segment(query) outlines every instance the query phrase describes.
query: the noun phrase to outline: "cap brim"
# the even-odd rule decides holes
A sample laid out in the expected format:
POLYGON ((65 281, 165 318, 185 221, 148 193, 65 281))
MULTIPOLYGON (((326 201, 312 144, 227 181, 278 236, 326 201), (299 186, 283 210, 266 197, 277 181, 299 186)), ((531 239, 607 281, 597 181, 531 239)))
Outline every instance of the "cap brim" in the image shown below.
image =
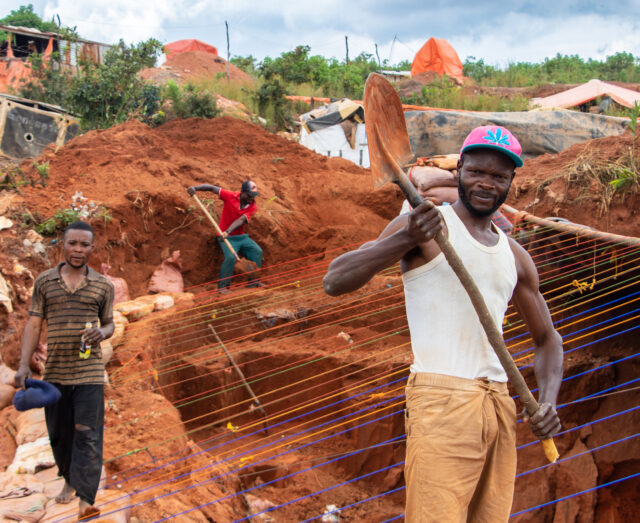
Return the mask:
POLYGON ((507 156, 515 163, 516 167, 523 167, 523 161, 521 157, 509 150, 497 145, 487 144, 470 144, 465 147, 461 150, 461 154, 462 154, 471 150, 484 149, 490 149, 498 151, 502 153, 507 156))

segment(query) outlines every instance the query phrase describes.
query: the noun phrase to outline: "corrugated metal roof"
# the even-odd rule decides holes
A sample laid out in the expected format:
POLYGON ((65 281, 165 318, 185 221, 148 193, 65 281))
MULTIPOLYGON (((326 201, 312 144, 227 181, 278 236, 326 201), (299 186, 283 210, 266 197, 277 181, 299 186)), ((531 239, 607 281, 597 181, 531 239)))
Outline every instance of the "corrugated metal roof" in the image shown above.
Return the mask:
MULTIPOLYGON (((29 28, 20 26, 0 25, 0 29, 9 32, 26 36, 33 36, 43 38, 49 38, 53 37, 62 39, 63 40, 68 40, 63 35, 53 32, 46 32, 33 28, 29 28)), ((111 45, 99 42, 78 38, 73 40, 75 41, 87 44, 92 44, 107 47, 111 47, 111 45)))

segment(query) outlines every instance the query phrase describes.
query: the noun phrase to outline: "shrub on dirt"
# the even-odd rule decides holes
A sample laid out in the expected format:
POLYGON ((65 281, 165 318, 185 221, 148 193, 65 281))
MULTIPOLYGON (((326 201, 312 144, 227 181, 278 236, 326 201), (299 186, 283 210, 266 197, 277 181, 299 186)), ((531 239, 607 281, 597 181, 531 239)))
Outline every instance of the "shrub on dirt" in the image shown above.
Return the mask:
POLYGON ((68 74, 60 65, 60 57, 54 53, 50 59, 45 61, 41 56, 34 56, 30 58, 33 70, 32 78, 18 91, 21 96, 58 105, 79 117, 84 130, 111 127, 135 116, 147 122, 158 111, 161 102, 159 86, 144 83, 137 75, 143 68, 153 66, 162 48, 161 43, 153 38, 135 45, 128 46, 122 41, 110 48, 105 54, 102 63, 97 64, 88 59, 80 60, 75 75, 68 74))
POLYGON ((640 153, 638 150, 640 134, 640 129, 638 126, 638 120, 640 116, 640 105, 636 101, 629 115, 629 126, 632 136, 632 144, 627 154, 622 157, 619 162, 611 166, 610 172, 614 178, 608 182, 615 190, 619 189, 623 191, 630 189, 637 191, 640 187, 640 153))
POLYGON ((194 117, 207 118, 214 118, 220 115, 220 111, 217 106, 216 96, 210 92, 202 90, 191 84, 188 84, 182 88, 175 82, 171 80, 166 84, 164 95, 171 103, 173 111, 178 118, 190 118, 194 117))
POLYGON ((488 111, 492 112, 511 111, 523 111, 528 109, 529 100, 523 96, 509 97, 487 94, 470 94, 466 92, 464 87, 457 86, 454 82, 445 75, 429 84, 422 87, 421 93, 402 98, 403 102, 416 105, 424 105, 434 107, 460 109, 474 111, 488 111))

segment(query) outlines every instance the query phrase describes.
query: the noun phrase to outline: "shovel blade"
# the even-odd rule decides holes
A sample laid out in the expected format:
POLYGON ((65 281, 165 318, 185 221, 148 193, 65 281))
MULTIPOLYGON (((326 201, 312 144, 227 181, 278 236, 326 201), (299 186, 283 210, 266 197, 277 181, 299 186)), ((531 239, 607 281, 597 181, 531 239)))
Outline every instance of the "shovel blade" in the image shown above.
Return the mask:
POLYGON ((400 98, 392 84, 381 75, 376 73, 371 73, 366 81, 364 95, 365 122, 369 152, 370 164, 374 187, 379 187, 389 181, 398 181, 396 172, 389 163, 389 158, 400 166, 410 163, 413 157, 400 98))

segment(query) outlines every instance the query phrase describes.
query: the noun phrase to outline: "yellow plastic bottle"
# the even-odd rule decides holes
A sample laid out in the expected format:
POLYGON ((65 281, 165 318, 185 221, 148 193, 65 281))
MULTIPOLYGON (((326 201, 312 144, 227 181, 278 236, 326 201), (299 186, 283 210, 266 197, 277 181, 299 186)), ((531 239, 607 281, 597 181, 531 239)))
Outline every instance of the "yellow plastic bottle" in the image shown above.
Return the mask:
MULTIPOLYGON (((79 358, 85 360, 89 358, 91 353, 91 346, 86 342, 84 333, 81 338, 81 343, 79 353, 79 358)), ((93 327, 91 322, 85 322, 85 329, 89 329, 93 327)))

